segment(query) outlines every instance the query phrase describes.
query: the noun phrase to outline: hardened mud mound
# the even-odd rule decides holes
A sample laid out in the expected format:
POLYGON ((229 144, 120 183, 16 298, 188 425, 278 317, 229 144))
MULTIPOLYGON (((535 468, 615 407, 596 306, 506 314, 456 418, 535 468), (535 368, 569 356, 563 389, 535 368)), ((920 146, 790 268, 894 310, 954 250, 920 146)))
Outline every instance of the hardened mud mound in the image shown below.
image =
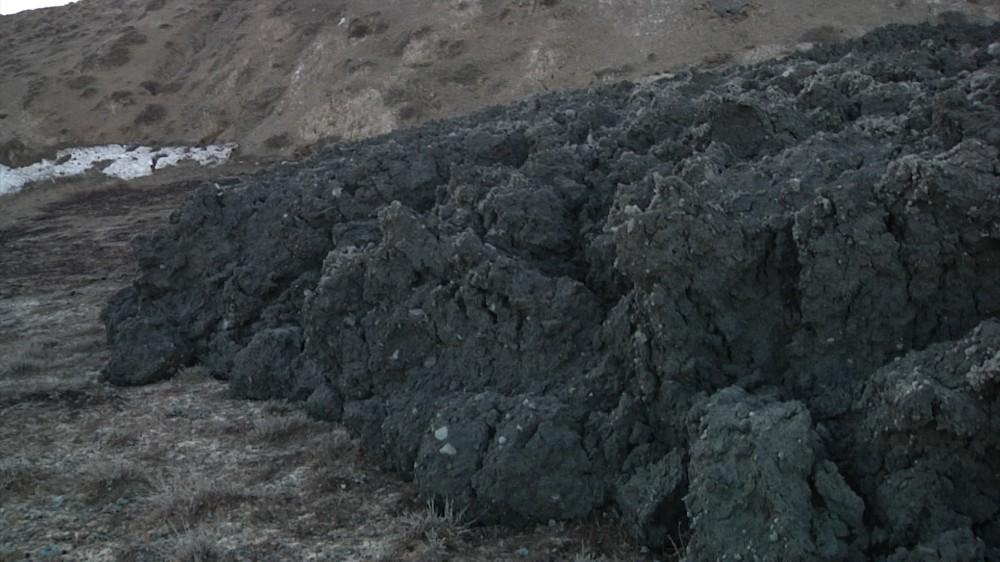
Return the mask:
POLYGON ((476 522, 514 524, 583 517, 596 510, 615 509, 639 541, 656 548, 684 543, 689 560, 1000 560, 1000 43, 1000 26, 888 27, 855 41, 752 67, 705 73, 694 70, 653 83, 553 94, 364 142, 327 148, 307 160, 198 190, 173 217, 171 227, 134 243, 143 275, 109 304, 105 317, 114 353, 105 377, 115 384, 142 384, 169 377, 177 367, 199 361, 245 397, 304 399, 312 415, 345 423, 377 461, 413 479, 427 497, 450 500, 476 522))

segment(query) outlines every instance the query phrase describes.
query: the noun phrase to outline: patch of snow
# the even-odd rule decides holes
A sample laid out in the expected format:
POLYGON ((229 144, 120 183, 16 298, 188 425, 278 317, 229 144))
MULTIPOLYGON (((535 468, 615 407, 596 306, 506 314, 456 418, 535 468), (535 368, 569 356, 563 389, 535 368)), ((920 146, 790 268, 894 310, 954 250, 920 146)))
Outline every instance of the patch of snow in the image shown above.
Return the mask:
POLYGON ((228 160, 236 148, 236 143, 201 147, 169 147, 155 148, 142 146, 132 147, 121 145, 111 145, 65 149, 58 152, 54 160, 46 160, 20 168, 11 168, 0 164, 0 196, 19 192, 25 185, 35 182, 78 175, 94 169, 108 176, 126 180, 151 175, 158 170, 177 165, 184 161, 191 161, 204 166, 218 165, 228 160))

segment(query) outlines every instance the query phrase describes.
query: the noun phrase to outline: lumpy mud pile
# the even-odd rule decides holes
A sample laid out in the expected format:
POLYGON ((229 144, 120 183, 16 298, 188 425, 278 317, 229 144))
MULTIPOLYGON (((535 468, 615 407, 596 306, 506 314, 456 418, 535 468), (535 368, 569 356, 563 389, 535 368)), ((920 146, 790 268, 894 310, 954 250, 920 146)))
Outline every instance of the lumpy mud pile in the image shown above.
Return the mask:
POLYGON ((177 367, 199 361, 245 397, 305 399, 312 415, 345 423, 377 461, 415 480, 426 496, 450 500, 476 522, 520 523, 584 517, 595 510, 616 509, 639 542, 655 547, 684 542, 690 560, 1000 560, 1000 42, 1000 24, 989 27, 890 27, 856 41, 765 64, 718 73, 687 72, 655 83, 555 94, 359 143, 330 147, 307 160, 201 188, 173 217, 173 227, 135 241, 142 277, 115 297, 104 314, 114 353, 105 375, 116 384, 142 384, 169 377, 177 367))

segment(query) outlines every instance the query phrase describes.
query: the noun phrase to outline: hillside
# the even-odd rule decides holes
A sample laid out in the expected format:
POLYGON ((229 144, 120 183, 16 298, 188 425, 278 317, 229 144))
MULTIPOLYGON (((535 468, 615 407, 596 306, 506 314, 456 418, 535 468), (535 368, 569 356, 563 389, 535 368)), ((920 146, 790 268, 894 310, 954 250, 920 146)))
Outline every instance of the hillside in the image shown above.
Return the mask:
POLYGON ((249 3, 230 0, 83 0, 72 5, 0 17, 0 163, 17 166, 29 162, 57 147, 115 143, 176 144, 241 143, 245 154, 289 154, 322 138, 357 139, 519 98, 531 93, 639 78, 698 63, 713 64, 759 60, 810 44, 856 36, 882 23, 1000 17, 997 2, 953 0, 848 0, 837 2, 785 0, 568 1, 548 0, 422 0, 385 2, 381 0, 257 0, 249 3))

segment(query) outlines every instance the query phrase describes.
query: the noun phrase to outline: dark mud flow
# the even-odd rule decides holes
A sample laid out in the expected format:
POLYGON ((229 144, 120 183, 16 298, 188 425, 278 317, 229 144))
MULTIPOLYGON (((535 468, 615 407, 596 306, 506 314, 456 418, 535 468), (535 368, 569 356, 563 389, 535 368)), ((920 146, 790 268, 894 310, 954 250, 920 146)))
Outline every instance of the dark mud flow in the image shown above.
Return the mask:
POLYGON ((424 495, 452 500, 477 521, 512 523, 584 517, 596 509, 614 508, 641 542, 656 548, 686 539, 690 560, 1000 560, 1000 131, 1000 26, 888 27, 860 39, 762 65, 719 72, 692 71, 659 82, 548 95, 356 144, 331 147, 305 161, 199 190, 173 215, 173 227, 135 241, 142 276, 114 298, 104 314, 114 351, 105 376, 115 384, 142 384, 168 377, 180 366, 200 361, 246 398, 300 398, 315 416, 344 422, 379 462, 415 480, 424 495))

